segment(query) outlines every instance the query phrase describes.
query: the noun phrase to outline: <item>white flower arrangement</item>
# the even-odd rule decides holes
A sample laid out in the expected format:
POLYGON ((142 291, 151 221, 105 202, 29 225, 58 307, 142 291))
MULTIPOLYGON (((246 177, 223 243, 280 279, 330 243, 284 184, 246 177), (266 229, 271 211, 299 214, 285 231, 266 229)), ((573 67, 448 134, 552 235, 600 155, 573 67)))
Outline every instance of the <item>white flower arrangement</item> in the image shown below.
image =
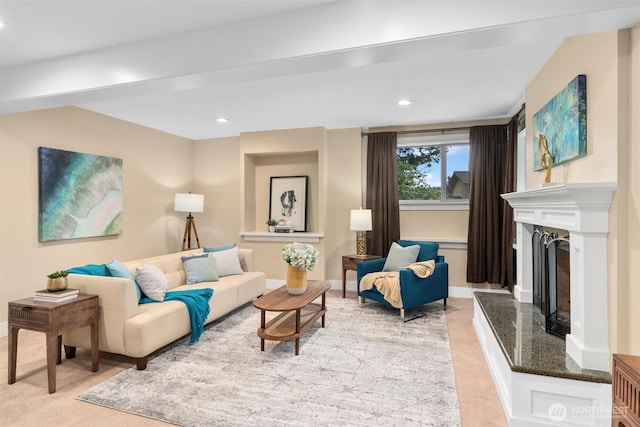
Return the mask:
POLYGON ((319 251, 311 245, 297 242, 286 244, 281 252, 283 259, 290 265, 299 269, 308 270, 312 270, 316 267, 319 251))

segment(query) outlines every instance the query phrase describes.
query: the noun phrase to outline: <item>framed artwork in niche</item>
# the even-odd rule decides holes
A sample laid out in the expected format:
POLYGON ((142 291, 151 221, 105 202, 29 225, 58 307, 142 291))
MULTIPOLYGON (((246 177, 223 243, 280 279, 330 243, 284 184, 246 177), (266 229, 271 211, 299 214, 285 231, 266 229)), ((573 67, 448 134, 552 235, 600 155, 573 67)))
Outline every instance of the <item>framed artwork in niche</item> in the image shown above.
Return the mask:
POLYGON ((541 163, 541 155, 538 142, 542 135, 548 145, 548 149, 553 159, 554 166, 586 155, 587 127, 586 111, 587 107, 586 86, 586 75, 578 75, 563 89, 558 93, 543 107, 533 115, 533 163, 535 172, 544 169, 541 163))
POLYGON ((122 181, 123 163, 122 159, 42 147, 38 147, 39 198, 39 238, 40 242, 89 237, 117 235, 122 233, 122 181))
POLYGON ((292 228, 290 230, 303 232, 307 231, 307 214, 306 216, 307 204, 308 176, 279 176, 270 178, 269 218, 279 222, 283 221, 292 228))

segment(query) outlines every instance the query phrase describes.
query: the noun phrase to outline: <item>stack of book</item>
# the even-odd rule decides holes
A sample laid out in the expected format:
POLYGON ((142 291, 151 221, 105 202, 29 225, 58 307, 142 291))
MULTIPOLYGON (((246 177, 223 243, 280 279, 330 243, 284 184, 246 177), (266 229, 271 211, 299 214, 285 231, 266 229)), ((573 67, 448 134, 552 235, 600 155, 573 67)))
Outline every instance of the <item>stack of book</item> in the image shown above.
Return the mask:
POLYGON ((63 290, 57 291, 50 291, 46 289, 40 290, 36 292, 33 298, 34 301, 51 302, 60 302, 72 299, 77 298, 79 293, 79 289, 68 288, 63 290))

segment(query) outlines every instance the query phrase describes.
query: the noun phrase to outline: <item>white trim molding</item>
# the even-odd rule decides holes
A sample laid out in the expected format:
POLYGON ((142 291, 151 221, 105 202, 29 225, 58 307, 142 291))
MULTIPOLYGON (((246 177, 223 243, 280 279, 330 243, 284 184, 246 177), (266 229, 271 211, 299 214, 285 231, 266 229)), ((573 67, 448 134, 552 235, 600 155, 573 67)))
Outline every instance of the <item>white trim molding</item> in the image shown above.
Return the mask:
POLYGON ((288 233, 266 232, 252 231, 254 232, 240 232, 240 236, 246 241, 278 242, 294 242, 317 243, 325 236, 321 233, 297 232, 288 233))

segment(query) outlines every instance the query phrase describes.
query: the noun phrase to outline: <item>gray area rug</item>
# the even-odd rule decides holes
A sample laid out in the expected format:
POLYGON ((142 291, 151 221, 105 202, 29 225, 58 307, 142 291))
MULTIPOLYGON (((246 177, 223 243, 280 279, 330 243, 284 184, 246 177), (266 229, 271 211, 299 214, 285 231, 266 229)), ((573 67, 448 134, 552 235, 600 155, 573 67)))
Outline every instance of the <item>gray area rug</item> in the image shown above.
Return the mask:
POLYGON ((76 399, 184 426, 460 426, 460 415, 445 315, 440 302, 409 311, 407 317, 425 314, 420 318, 402 324, 398 312, 369 301, 361 308, 354 298, 327 297, 326 328, 321 328, 320 319, 301 339, 299 356, 294 355, 294 342, 266 342, 262 353, 256 331, 259 326, 260 310, 248 305, 207 327, 198 343, 188 345, 188 337, 180 340, 157 353, 150 359, 146 370, 129 369, 82 393, 76 399))

